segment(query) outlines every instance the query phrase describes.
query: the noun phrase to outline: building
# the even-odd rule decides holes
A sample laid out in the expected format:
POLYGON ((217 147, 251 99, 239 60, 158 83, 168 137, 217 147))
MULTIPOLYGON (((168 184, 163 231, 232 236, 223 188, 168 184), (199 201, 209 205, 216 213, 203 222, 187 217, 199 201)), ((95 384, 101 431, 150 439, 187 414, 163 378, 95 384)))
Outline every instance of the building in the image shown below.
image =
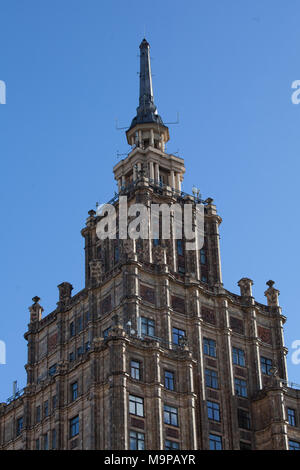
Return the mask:
POLYGON ((126 133, 127 141, 133 148, 126 158, 112 169, 120 191, 110 202, 118 211, 121 196, 127 196, 128 204, 139 203, 149 207, 153 203, 178 204, 180 208, 189 203, 194 211, 196 204, 203 204, 205 240, 201 250, 187 250, 184 239, 151 239, 123 240, 120 234, 115 240, 99 239, 96 233, 98 222, 104 219, 92 209, 81 233, 85 240, 85 288, 72 297, 72 285, 67 281, 59 285, 59 298, 56 309, 43 318, 39 297, 34 297, 30 312, 30 321, 25 337, 28 343, 27 386, 7 402, 0 404, 0 449, 144 449, 300 449, 300 391, 288 385, 283 329, 285 320, 278 302, 279 292, 269 280, 266 292, 267 306, 256 302, 252 294, 252 280, 244 278, 239 281, 240 296, 230 292, 223 287, 219 241, 219 227, 221 219, 211 198, 201 202, 196 192, 193 196, 181 192, 181 184, 185 170, 183 159, 165 152, 170 133, 156 109, 153 96, 150 64, 149 45, 144 38, 140 46, 140 97, 136 115, 126 133))

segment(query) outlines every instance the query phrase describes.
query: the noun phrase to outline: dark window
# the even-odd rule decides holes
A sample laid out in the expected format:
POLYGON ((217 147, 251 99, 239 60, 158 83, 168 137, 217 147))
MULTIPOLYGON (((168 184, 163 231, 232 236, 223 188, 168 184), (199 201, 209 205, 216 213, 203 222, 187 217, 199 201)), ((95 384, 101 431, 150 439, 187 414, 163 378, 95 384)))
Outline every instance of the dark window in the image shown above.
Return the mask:
POLYGON ((203 247, 200 251, 200 262, 203 266, 204 265, 206 264, 206 252, 204 248, 203 247))
POLYGON ((178 426, 178 409, 174 407, 166 405, 164 405, 164 423, 170 425, 174 426, 178 426))
POLYGON ((111 327, 109 327, 103 331, 103 337, 105 340, 108 336, 109 332, 111 329, 111 327))
POLYGON ((85 324, 87 324, 90 320, 90 313, 88 310, 87 313, 86 311, 84 315, 85 319, 85 324))
POLYGON ((48 400, 44 402, 44 417, 48 417, 49 413, 49 409, 48 400))
POLYGON ((57 399, 56 395, 55 394, 52 398, 52 410, 54 411, 56 409, 57 399))
POLYGON ((179 443, 174 441, 169 440, 165 440, 165 450, 175 450, 179 449, 179 443))
POLYGON ((72 438, 77 435, 79 434, 79 417, 78 415, 76 416, 70 420, 69 425, 70 423, 70 438, 72 438))
POLYGON ((264 357, 261 357, 261 370, 263 374, 267 375, 271 375, 272 364, 272 360, 264 357))
POLYGON ((205 369, 205 382, 206 386, 211 388, 218 389, 218 376, 216 371, 209 369, 205 369))
POLYGON ((17 426, 16 433, 18 437, 21 433, 23 428, 23 417, 21 417, 17 419, 17 426))
POLYGON ((250 417, 249 413, 245 410, 242 409, 238 409, 238 420, 239 428, 246 429, 250 430, 250 417))
POLYGON ((56 372, 57 368, 57 365, 55 364, 53 365, 49 368, 49 376, 53 376, 56 372))
POLYGON ((165 371, 164 378, 165 378, 164 383, 165 381, 165 388, 169 390, 174 390, 174 372, 169 371, 165 371))
POLYGON ((290 440, 289 441, 289 450, 300 450, 300 443, 296 441, 290 440))
POLYGON ((75 401, 78 397, 78 382, 75 382, 71 384, 71 401, 75 401))
POLYGON ((114 249, 114 262, 116 265, 119 261, 119 248, 118 244, 115 244, 114 249))
POLYGON ((90 349, 91 345, 90 346, 90 341, 87 341, 85 344, 85 350, 87 353, 90 349))
POLYGON ((145 436, 143 433, 132 431, 130 431, 130 450, 144 450, 145 448, 145 436))
POLYGON ((177 254, 181 256, 183 256, 183 241, 180 239, 178 239, 177 242, 177 254))
POLYGON ((235 392, 237 396, 246 397, 247 397, 247 385, 246 381, 241 379, 235 378, 235 392))
POLYGON ((77 325, 76 332, 78 333, 82 331, 83 327, 83 325, 82 316, 78 316, 80 317, 77 317, 76 322, 76 327, 77 325))
POLYGON ((75 331, 74 322, 71 322, 70 325, 70 337, 73 337, 75 335, 75 331))
POLYGON ((37 439, 36 438, 35 445, 36 450, 40 450, 40 441, 41 440, 37 439))
POLYGON ((222 437, 217 435, 211 434, 209 434, 209 449, 212 450, 222 450, 222 437))
POLYGON ((142 334, 149 336, 155 336, 155 324, 154 320, 145 317, 141 317, 141 330, 142 334))
POLYGON ((143 417, 144 415, 144 402, 143 398, 131 395, 129 395, 129 410, 130 414, 131 414, 143 417))
POLYGON ((245 366, 245 355, 244 351, 235 347, 233 347, 232 350, 233 363, 240 366, 245 366))
POLYGON ((203 341, 204 349, 204 354, 212 357, 216 357, 216 341, 212 339, 204 338, 204 343, 203 341))
POLYGON ((288 414, 288 421, 291 426, 296 426, 296 413, 294 409, 288 408, 287 412, 288 414))
POLYGON ((251 444, 243 442, 244 441, 240 441, 240 450, 251 450, 251 444))
POLYGON ((56 448, 56 429, 53 429, 52 432, 52 449, 55 450, 56 448))
POLYGON ((177 345, 181 344, 180 343, 180 339, 185 337, 185 331, 177 328, 178 327, 173 327, 172 331, 173 333, 173 343, 177 345))
POLYGON ((36 423, 39 423, 41 419, 41 417, 40 406, 37 406, 36 409, 36 423))
POLYGON ((48 433, 47 433, 43 435, 43 450, 48 450, 49 448, 48 437, 48 433))
POLYGON ((159 244, 159 239, 153 239, 153 246, 158 246, 159 244))
POLYGON ((132 360, 130 364, 131 376, 133 378, 137 380, 140 380, 141 378, 141 366, 140 362, 133 360, 132 360))
POLYGON ((74 352, 71 352, 69 355, 69 360, 70 362, 74 361, 75 357, 74 352))
POLYGON ((79 356, 83 355, 83 346, 79 346, 77 349, 77 357, 81 357, 79 356))
POLYGON ((208 418, 215 421, 220 421, 220 405, 217 403, 209 401, 207 401, 207 406, 208 418))

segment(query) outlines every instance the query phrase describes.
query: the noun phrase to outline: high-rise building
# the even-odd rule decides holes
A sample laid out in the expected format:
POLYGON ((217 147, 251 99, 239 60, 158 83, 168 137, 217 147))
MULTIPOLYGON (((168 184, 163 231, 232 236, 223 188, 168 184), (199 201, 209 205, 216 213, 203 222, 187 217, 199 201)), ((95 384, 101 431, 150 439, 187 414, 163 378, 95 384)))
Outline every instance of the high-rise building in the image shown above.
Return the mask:
MULTIPOLYGON (((72 297, 72 285, 67 281, 59 285, 59 300, 54 311, 43 317, 39 297, 34 297, 30 312, 30 321, 25 337, 28 343, 27 386, 0 407, 0 449, 146 449, 150 450, 175 449, 300 449, 300 391, 288 385, 283 329, 285 321, 278 299, 279 292, 269 280, 266 291, 267 305, 259 304, 252 295, 252 279, 242 278, 239 282, 240 296, 225 289, 222 282, 219 231, 221 220, 211 197, 203 201, 195 188, 192 196, 183 192, 181 186, 185 171, 183 158, 165 152, 170 131, 158 114, 154 103, 148 42, 144 39, 140 46, 140 92, 137 113, 125 134, 132 151, 113 168, 119 191, 110 202, 117 214, 116 237, 99 239, 98 227, 105 215, 92 209, 81 233, 85 240, 85 287, 72 297), (177 221, 174 208, 170 216, 171 237, 165 240, 159 231, 155 238, 150 217, 140 230, 152 233, 152 238, 127 239, 118 220, 123 200, 129 213, 136 203, 140 209, 160 204, 182 210, 189 205, 195 223, 196 206, 204 209, 204 245, 187 250, 187 238, 176 238, 177 221)), ((160 221, 167 220, 164 213, 160 221)))

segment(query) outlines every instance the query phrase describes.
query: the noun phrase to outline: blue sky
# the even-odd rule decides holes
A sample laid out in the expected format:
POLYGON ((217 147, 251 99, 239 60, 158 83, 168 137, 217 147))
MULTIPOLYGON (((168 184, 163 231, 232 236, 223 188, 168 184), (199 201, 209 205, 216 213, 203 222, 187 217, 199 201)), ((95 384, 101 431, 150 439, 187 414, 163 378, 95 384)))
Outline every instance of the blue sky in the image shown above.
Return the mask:
POLYGON ((54 309, 58 300, 58 284, 66 280, 73 284, 75 293, 83 288, 84 274, 83 240, 80 233, 88 212, 96 203, 108 201, 116 188, 111 168, 118 161, 117 154, 129 151, 124 132, 115 129, 115 118, 121 127, 130 125, 138 103, 138 47, 145 33, 151 47, 154 93, 159 112, 165 121, 175 121, 179 111, 181 123, 170 127, 170 140, 167 151, 176 152, 185 159, 187 169, 183 189, 189 193, 194 184, 200 188, 203 196, 214 198, 223 221, 221 228, 222 269, 225 287, 238 294, 237 280, 245 276, 254 279, 254 297, 264 303, 265 282, 272 278, 281 292, 280 301, 288 320, 285 326, 286 344, 289 348, 288 364, 290 380, 300 383, 300 365, 291 364, 291 342, 300 338, 298 296, 299 251, 298 246, 300 223, 297 206, 299 202, 299 136, 300 106, 291 103, 291 83, 300 78, 300 56, 299 1, 257 0, 132 1, 60 0, 1 0, 0 59, 0 78, 7 84, 7 105, 0 105, 0 140, 1 268, 0 279, 1 293, 0 338, 7 344, 7 365, 0 365, 0 401, 11 395, 13 379, 25 386, 26 343, 23 337, 29 320, 28 308, 34 295, 39 295, 46 315, 54 309))

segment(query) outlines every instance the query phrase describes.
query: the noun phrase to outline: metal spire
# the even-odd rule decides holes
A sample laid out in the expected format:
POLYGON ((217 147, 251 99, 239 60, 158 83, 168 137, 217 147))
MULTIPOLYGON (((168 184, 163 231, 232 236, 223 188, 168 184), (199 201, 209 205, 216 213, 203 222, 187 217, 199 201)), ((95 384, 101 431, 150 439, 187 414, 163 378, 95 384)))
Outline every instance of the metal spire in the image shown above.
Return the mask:
POLYGON ((140 80, 139 101, 139 105, 137 109, 137 115, 132 121, 130 128, 131 128, 138 124, 147 123, 155 123, 159 124, 164 125, 162 119, 157 113, 157 109, 154 103, 154 99, 153 92, 151 71, 150 54, 150 46, 146 39, 143 39, 140 45, 140 80))

